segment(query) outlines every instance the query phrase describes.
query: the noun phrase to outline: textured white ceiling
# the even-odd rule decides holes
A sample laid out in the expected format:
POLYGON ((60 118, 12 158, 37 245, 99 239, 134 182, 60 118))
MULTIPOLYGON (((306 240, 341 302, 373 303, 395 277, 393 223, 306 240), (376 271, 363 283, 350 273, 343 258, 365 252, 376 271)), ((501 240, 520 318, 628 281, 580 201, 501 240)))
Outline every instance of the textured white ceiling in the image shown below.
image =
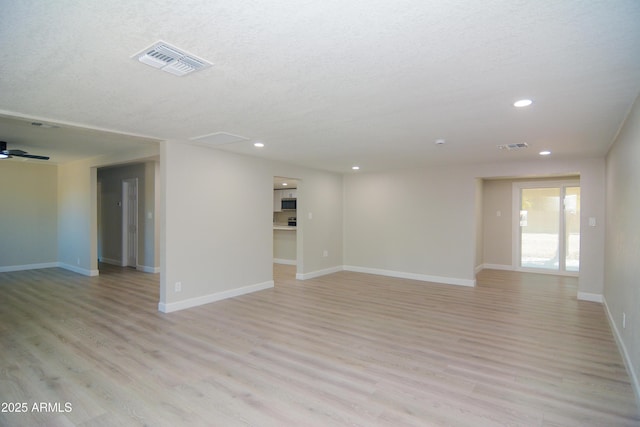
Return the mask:
MULTIPOLYGON (((339 172, 351 172, 350 166, 358 162, 364 171, 440 164, 537 158, 540 149, 550 149, 555 157, 604 155, 640 89, 640 2, 636 0, 568 0, 476 1, 410 0, 186 1, 96 0, 59 2, 1 0, 0 19, 0 112, 160 139, 183 140, 220 131, 249 137, 251 141, 225 145, 219 148, 339 172), (214 63, 210 69, 178 78, 135 61, 131 56, 160 39, 214 63), (517 152, 497 151, 496 145, 527 141, 531 149, 517 152), (534 106, 517 111, 511 103, 522 97, 533 98, 534 106), (267 146, 259 151, 251 145, 252 140, 263 140, 267 146), (449 143, 438 147, 433 142, 442 137, 449 143)), ((31 140, 12 134, 15 144, 3 132, 5 125, 0 121, 0 140, 8 140, 11 149, 22 143, 52 153, 59 148, 34 135, 31 140)), ((74 130, 56 129, 73 141, 74 130)), ((121 136, 123 146, 140 142, 121 136)))

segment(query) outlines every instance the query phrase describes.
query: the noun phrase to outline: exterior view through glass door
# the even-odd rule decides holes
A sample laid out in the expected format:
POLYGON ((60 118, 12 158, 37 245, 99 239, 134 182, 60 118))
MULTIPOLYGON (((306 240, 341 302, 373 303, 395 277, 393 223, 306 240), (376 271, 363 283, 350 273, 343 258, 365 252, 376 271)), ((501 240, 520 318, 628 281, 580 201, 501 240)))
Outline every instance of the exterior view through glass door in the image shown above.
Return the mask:
POLYGON ((525 269, 541 269, 562 272, 579 272, 580 232, 580 188, 578 182, 550 183, 539 182, 535 183, 514 183, 514 194, 519 202, 518 209, 514 211, 519 215, 517 222, 518 230, 519 267, 525 269))

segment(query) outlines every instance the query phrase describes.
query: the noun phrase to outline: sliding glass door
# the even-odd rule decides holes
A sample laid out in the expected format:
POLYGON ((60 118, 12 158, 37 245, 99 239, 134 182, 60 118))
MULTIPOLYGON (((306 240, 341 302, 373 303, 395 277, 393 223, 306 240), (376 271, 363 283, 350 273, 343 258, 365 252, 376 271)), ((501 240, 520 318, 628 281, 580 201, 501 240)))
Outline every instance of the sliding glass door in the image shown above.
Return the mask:
POLYGON ((517 223, 516 246, 518 250, 517 257, 520 269, 532 269, 562 272, 579 272, 580 232, 580 188, 578 183, 574 182, 551 183, 541 182, 532 183, 514 183, 514 201, 517 197, 518 205, 516 223, 517 223))

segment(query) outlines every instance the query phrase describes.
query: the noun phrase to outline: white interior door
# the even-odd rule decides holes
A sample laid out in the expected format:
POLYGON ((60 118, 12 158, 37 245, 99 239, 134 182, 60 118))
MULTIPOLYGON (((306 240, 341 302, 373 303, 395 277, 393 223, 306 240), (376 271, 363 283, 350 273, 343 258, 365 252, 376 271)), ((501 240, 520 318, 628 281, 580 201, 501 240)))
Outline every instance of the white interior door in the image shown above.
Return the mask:
POLYGON ((137 245, 138 215, 138 182, 137 178, 123 180, 123 186, 122 225, 122 265, 125 266, 137 267, 137 245))

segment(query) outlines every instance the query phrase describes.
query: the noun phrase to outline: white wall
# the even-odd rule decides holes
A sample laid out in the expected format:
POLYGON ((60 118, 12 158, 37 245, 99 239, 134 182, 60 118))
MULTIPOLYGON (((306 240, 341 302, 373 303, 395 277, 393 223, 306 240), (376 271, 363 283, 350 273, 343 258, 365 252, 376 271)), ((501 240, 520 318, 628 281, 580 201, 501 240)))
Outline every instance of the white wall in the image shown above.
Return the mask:
POLYGON ((343 179, 340 175, 282 164, 272 163, 273 176, 293 176, 301 178, 298 182, 297 235, 298 264, 297 271, 297 278, 303 279, 312 277, 341 269, 343 262, 343 179), (323 256, 325 250, 329 255, 323 256))
POLYGON ((272 176, 267 165, 254 159, 231 155, 215 150, 171 141, 161 143, 162 186, 164 190, 163 208, 164 242, 161 249, 165 254, 161 261, 161 311, 171 311, 220 299, 235 289, 251 286, 258 288, 268 286, 272 278, 272 176), (182 290, 178 293, 174 291, 176 282, 181 283, 182 290))
POLYGON ((480 271, 484 262, 484 229, 483 225, 484 221, 484 213, 483 208, 484 202, 483 179, 476 179, 475 200, 475 239, 476 245, 475 260, 474 264, 476 272, 480 271))
POLYGON ((606 159, 607 201, 606 237, 605 252, 605 282, 604 293, 606 306, 617 339, 632 377, 637 398, 640 403, 640 387, 638 381, 640 373, 640 210, 640 98, 638 98, 606 159), (626 316, 626 327, 623 327, 623 312, 626 316))
MULTIPOLYGON (((393 274, 403 277, 414 277, 456 284, 473 284, 478 249, 476 245, 477 209, 477 178, 555 175, 581 175, 581 238, 582 244, 579 286, 580 295, 586 298, 602 295, 604 272, 604 158, 563 160, 546 159, 530 162, 514 162, 387 172, 351 174, 345 177, 345 264, 360 270, 393 274), (597 227, 588 227, 588 217, 596 217, 597 227)), ((485 230, 483 241, 488 242, 491 237, 485 230)), ((485 252, 482 257, 487 263, 487 256, 485 252)))
POLYGON ((58 258, 57 237, 58 239, 57 223, 58 219, 57 200, 58 185, 57 180, 57 167, 52 164, 4 160, 0 164, 0 182, 2 186, 0 201, 0 271, 7 271, 56 265, 58 258))
POLYGON ((485 237, 483 243, 483 263, 486 267, 510 269, 512 266, 512 180, 485 180, 483 183, 483 228, 485 237))
POLYGON ((97 275, 97 219, 96 170, 91 168, 91 162, 86 160, 58 166, 58 173, 58 259, 63 267, 86 275, 97 275))
POLYGON ((164 191, 161 214, 164 232, 161 247, 161 292, 160 311, 172 311, 210 302, 220 299, 273 286, 273 176, 286 176, 298 179, 298 272, 301 278, 340 267, 342 258, 341 244, 342 240, 342 181, 340 176, 175 141, 161 143, 161 178, 164 191), (181 291, 175 292, 177 282, 181 283, 181 291), (330 253, 328 257, 321 256, 324 249, 330 253))
POLYGON ((476 191, 475 180, 461 167, 449 167, 376 173, 363 173, 351 174, 345 177, 345 265, 351 270, 419 278, 456 284, 473 285, 476 250, 475 235, 475 201, 476 191))
POLYGON ((144 175, 145 184, 144 188, 145 208, 143 213, 144 233, 144 240, 142 245, 144 249, 138 262, 146 272, 152 272, 159 273, 160 263, 160 257, 159 253, 160 243, 160 226, 158 216, 160 210, 159 205, 160 190, 159 183, 159 161, 151 161, 144 164, 145 168, 144 175))

